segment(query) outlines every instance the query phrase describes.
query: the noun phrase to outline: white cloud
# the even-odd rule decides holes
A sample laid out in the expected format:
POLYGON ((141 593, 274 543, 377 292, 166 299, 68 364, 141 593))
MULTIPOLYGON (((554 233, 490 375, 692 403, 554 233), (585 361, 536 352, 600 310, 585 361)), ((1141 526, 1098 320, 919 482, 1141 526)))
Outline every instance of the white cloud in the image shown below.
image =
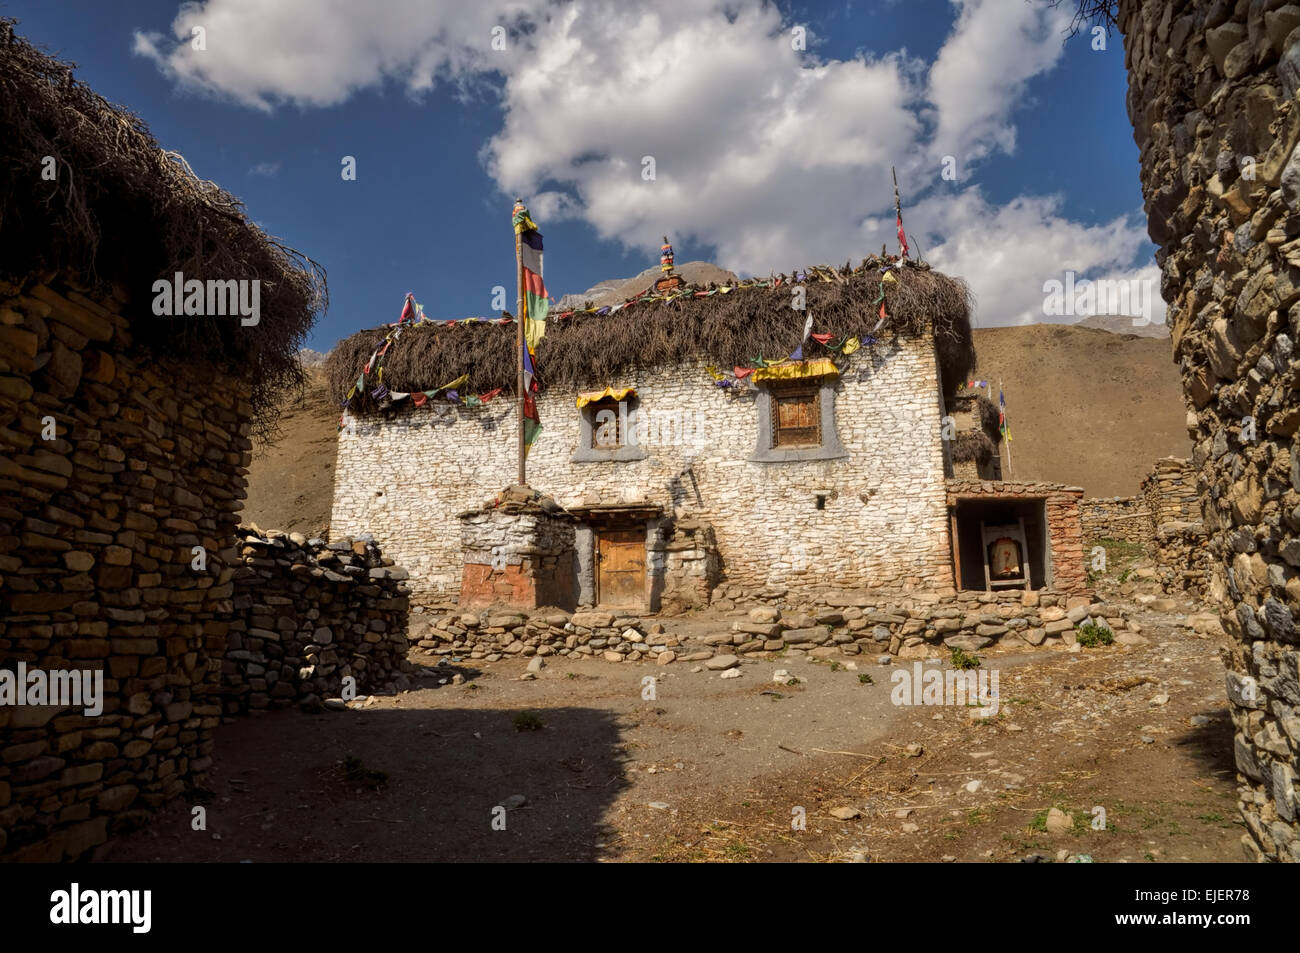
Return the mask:
POLYGON ((859 246, 856 220, 886 196, 890 158, 908 149, 921 131, 914 107, 918 91, 906 78, 900 57, 818 63, 793 50, 777 9, 756 4, 731 9, 730 20, 722 9, 699 3, 692 16, 587 2, 542 26, 534 39, 541 54, 524 74, 508 76, 504 91, 505 123, 486 149, 488 169, 506 191, 526 194, 540 183, 571 197, 566 208, 582 215, 600 234, 652 252, 662 234, 717 246, 719 263, 759 273, 847 255, 859 246), (646 155, 654 159, 654 181, 642 177, 646 155))
POLYGON ((273 177, 278 174, 281 167, 281 162, 270 162, 264 161, 255 164, 249 168, 248 174, 256 176, 273 177))
POLYGON ((1052 316, 1044 313, 1045 283, 1053 280, 1065 283, 1067 270, 1074 272, 1077 278, 1120 280, 1149 280, 1151 319, 1158 323, 1165 319, 1165 305, 1159 294, 1159 270, 1153 261, 1134 268, 1134 262, 1148 237, 1140 216, 1090 226, 1068 220, 1060 214, 1060 201, 1053 197, 1019 198, 1003 206, 993 206, 973 187, 953 196, 928 199, 912 216, 930 224, 927 231, 944 237, 926 251, 926 257, 936 269, 965 278, 976 296, 978 326, 986 327, 1048 321, 1072 322, 1086 315, 1052 316))
POLYGON ((1019 0, 953 0, 956 21, 932 65, 896 52, 836 61, 791 48, 789 22, 774 5, 756 0, 669 0, 640 8, 615 0, 509 0, 468 5, 409 0, 370 3, 362 16, 342 0, 208 0, 183 6, 171 27, 172 38, 137 32, 135 47, 181 84, 267 110, 280 103, 322 107, 343 102, 358 90, 396 83, 414 96, 442 81, 472 92, 480 109, 488 76, 497 77, 503 125, 482 148, 482 162, 505 194, 526 196, 539 221, 579 217, 601 236, 643 251, 652 262, 665 232, 679 248, 713 245, 718 265, 759 275, 824 261, 839 263, 896 243, 889 166, 898 165, 908 229, 918 231, 931 262, 970 281, 985 325, 1042 320, 1042 283, 1070 269, 1090 277, 1131 272, 1146 235, 1127 219, 1093 227, 1068 220, 1052 198, 1023 196, 997 207, 971 186, 959 191, 939 180, 939 155, 956 155, 962 174, 1015 148, 1014 114, 1029 80, 1057 63, 1069 12, 1019 0), (491 50, 492 27, 512 26, 507 52, 491 50), (192 26, 206 27, 206 51, 188 46, 192 26), (642 178, 644 156, 654 157, 656 178, 642 178))
POLYGON ((1053 8, 1044 3, 1019 0, 951 0, 959 12, 952 34, 942 47, 930 71, 928 97, 933 106, 936 129, 931 148, 933 156, 954 155, 965 168, 996 150, 1009 154, 1015 149, 1015 130, 1010 113, 1023 103, 1028 80, 1051 69, 1063 54, 1063 35, 1072 20, 1069 2, 1053 8))
POLYGON ((360 7, 345 0, 210 0, 182 4, 167 34, 136 30, 132 50, 155 61, 164 72, 184 87, 222 95, 258 109, 269 110, 278 102, 318 107, 340 104, 358 90, 394 81, 414 93, 431 88, 440 75, 452 80, 503 67, 511 53, 492 50, 492 28, 517 25, 528 10, 543 9, 545 0, 498 0, 490 5, 414 0, 375 0, 360 7), (203 28, 203 50, 193 48, 194 28, 203 28))

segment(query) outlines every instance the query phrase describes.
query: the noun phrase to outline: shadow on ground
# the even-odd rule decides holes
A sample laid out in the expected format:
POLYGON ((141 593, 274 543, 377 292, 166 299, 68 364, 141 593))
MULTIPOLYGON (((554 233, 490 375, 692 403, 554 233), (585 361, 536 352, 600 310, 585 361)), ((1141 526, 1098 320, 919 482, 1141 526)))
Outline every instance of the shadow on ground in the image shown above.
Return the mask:
POLYGON ((315 716, 289 710, 241 720, 218 729, 211 791, 175 803, 146 828, 117 839, 98 859, 117 861, 392 861, 592 861, 605 855, 606 812, 627 784, 619 729, 610 713, 587 708, 563 707, 531 712, 521 709, 358 709, 315 716), (195 806, 206 809, 206 831, 192 830, 195 806), (521 806, 509 807, 516 795, 526 799, 521 806))

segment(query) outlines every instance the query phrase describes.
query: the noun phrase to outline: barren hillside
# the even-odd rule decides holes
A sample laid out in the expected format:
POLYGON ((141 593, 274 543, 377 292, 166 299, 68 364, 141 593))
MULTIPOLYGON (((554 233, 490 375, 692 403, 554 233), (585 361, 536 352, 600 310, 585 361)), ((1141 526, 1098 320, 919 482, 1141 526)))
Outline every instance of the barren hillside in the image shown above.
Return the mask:
POLYGON ((1191 455, 1180 382, 1168 339, 1129 336, 1075 326, 1043 324, 974 331, 979 361, 978 376, 991 382, 995 402, 999 380, 1003 383, 1010 429, 1012 474, 1017 478, 1047 480, 1082 486, 1089 496, 1133 495, 1157 457, 1191 455))
POLYGON ((328 525, 332 498, 339 401, 327 392, 321 368, 308 366, 309 385, 303 395, 289 395, 282 410, 279 438, 270 446, 256 446, 248 477, 248 497, 243 515, 244 523, 253 522, 262 528, 304 533, 309 537, 323 533, 328 525))

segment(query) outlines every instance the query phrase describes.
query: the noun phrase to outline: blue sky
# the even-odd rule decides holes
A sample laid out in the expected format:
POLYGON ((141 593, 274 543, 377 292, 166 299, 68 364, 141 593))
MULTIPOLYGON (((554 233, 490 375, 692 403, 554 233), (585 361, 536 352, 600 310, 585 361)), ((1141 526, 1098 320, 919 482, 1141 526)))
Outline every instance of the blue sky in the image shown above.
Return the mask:
POLYGON ((1082 276, 1156 280, 1141 207, 1137 152, 1124 106, 1123 40, 1116 34, 1098 51, 1090 34, 1065 39, 1066 13, 1024 0, 906 0, 766 4, 753 0, 667 0, 643 8, 605 0, 455 4, 410 0, 350 4, 287 0, 209 0, 196 4, 0 0, 0 13, 20 18, 19 33, 79 65, 78 77, 143 118, 164 147, 182 152, 196 172, 242 197, 256 223, 326 266, 332 303, 308 344, 323 351, 356 329, 397 319, 404 293, 413 290, 431 318, 490 314, 493 286, 513 287, 512 198, 522 193, 547 239, 546 280, 553 297, 655 265, 660 237, 667 230, 680 261, 706 259, 746 274, 859 258, 886 243, 894 247, 889 165, 899 167, 905 224, 932 263, 971 282, 982 326, 1041 320, 1042 283, 1072 269, 1082 276), (342 156, 356 157, 356 181, 340 178, 342 156), (492 29, 502 24, 507 50, 491 49, 492 29), (640 174, 647 153, 657 160, 655 180, 640 174), (203 28, 205 50, 193 49, 193 27, 203 28), (942 179, 945 155, 958 178, 942 179))

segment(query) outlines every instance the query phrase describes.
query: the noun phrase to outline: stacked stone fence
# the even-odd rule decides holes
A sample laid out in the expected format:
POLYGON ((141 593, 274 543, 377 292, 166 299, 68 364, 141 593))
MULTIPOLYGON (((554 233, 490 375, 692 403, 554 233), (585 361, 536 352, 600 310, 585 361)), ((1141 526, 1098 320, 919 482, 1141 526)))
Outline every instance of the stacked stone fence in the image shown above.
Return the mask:
POLYGON ((250 451, 247 382, 213 367, 159 361, 133 348, 123 298, 95 296, 69 282, 0 285, 0 667, 12 679, 20 667, 46 678, 103 680, 98 705, 61 704, 50 694, 0 699, 0 852, 7 860, 56 861, 80 857, 207 776, 221 707, 213 697, 230 617, 238 553, 232 546, 250 451))
POLYGON ((1210 553, 1207 534, 1201 519, 1195 466, 1187 459, 1167 458, 1157 461, 1144 479, 1139 496, 1084 500, 1080 506, 1085 539, 1091 544, 1103 538, 1139 543, 1155 563, 1157 578, 1165 592, 1172 594, 1189 594, 1198 599, 1204 598, 1209 581, 1210 553))
POLYGON ((1117 497, 1086 499, 1081 502, 1081 516, 1084 539, 1089 542, 1106 539, 1136 543, 1150 549, 1152 533, 1150 513, 1146 500, 1141 497, 1117 497))
POLYGON ((67 279, 0 286, 0 714, 0 857, 8 861, 61 861, 89 856, 115 834, 141 824, 169 800, 207 784, 217 726, 224 712, 311 700, 335 692, 344 673, 356 675, 359 693, 394 684, 405 657, 403 575, 367 543, 308 544, 287 538, 235 538, 251 449, 247 380, 203 362, 161 361, 134 345, 125 297, 96 293, 67 279))
POLYGON ((1141 484, 1141 492, 1153 525, 1157 528, 1171 522, 1199 522, 1201 518, 1200 500, 1196 483, 1197 471, 1188 459, 1170 458, 1158 460, 1141 484))
POLYGON ((717 631, 685 642, 668 633, 663 622, 598 610, 571 613, 559 609, 466 611, 449 605, 414 608, 408 638, 416 649, 433 656, 478 659, 492 662, 511 657, 553 656, 635 662, 644 659, 660 663, 703 660, 723 652, 763 657, 792 648, 820 657, 890 654, 903 659, 946 655, 953 648, 976 651, 994 647, 1014 650, 1073 643, 1075 626, 1090 619, 1108 626, 1120 641, 1138 635, 1141 628, 1125 608, 1080 595, 1046 591, 939 591, 904 594, 861 591, 825 591, 817 600, 790 599, 780 587, 754 590, 724 583, 714 591, 714 609, 727 610, 746 605, 754 606, 747 621, 718 622, 717 631))
POLYGON ((409 595, 404 582, 408 574, 380 553, 372 539, 309 540, 299 534, 240 530, 240 554, 243 564, 235 576, 234 615, 221 668, 220 698, 227 714, 298 705, 309 711, 320 711, 328 699, 342 696, 346 677, 357 695, 409 688, 406 631, 409 595))

